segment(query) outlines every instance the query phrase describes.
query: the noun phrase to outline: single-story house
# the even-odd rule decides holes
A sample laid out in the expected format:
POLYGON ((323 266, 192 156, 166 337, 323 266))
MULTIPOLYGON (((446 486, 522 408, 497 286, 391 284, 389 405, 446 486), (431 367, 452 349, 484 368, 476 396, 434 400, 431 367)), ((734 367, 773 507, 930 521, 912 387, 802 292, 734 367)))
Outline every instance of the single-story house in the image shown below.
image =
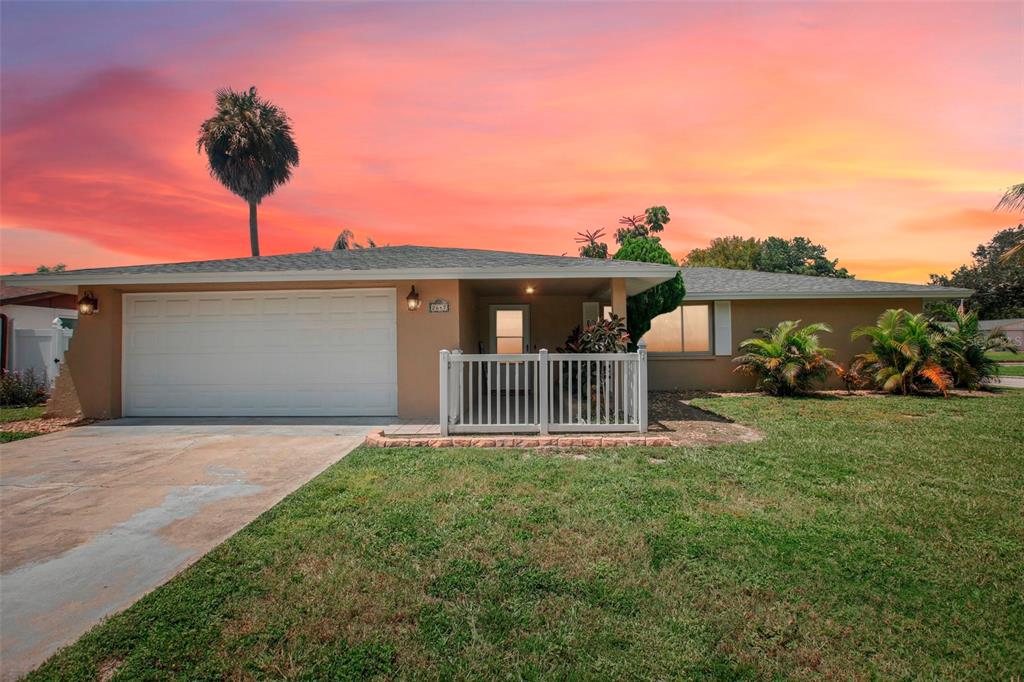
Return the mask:
POLYGON ((979 320, 979 328, 986 332, 1002 332, 1013 343, 1019 348, 1024 350, 1024 319, 1020 318, 1015 318, 1011 319, 979 320))
MULTIPOLYGON (((57 389, 60 404, 68 404, 71 391, 85 416, 392 415, 402 418, 437 418, 444 373, 439 373, 440 351, 460 350, 469 357, 498 353, 555 352, 575 326, 611 311, 624 316, 631 297, 672 278, 680 269, 669 265, 455 248, 400 246, 219 260, 80 270, 3 278, 11 283, 74 293, 90 314, 82 314, 57 389)), ((845 361, 862 346, 849 340, 852 327, 871 323, 889 306, 921 311, 924 299, 968 297, 969 290, 849 279, 835 279, 710 268, 682 268, 687 294, 682 307, 655 320, 647 337, 647 389, 750 389, 754 381, 733 371, 737 345, 759 328, 790 319, 830 323, 836 331, 825 339, 845 361)), ((527 393, 532 380, 522 377, 527 393)))
POLYGON ((48 377, 52 380, 56 376, 57 364, 62 359, 66 344, 77 322, 76 294, 19 286, 1 285, 0 290, 0 369, 19 371, 33 369, 40 378, 48 377))

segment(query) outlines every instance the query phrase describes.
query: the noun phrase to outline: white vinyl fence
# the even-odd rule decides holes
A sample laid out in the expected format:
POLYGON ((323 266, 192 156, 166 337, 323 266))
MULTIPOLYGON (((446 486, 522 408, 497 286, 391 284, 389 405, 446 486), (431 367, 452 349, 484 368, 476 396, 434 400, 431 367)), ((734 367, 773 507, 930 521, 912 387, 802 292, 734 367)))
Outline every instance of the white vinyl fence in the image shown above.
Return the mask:
POLYGON ((440 426, 442 434, 463 433, 647 432, 647 353, 642 340, 636 353, 548 353, 545 349, 535 354, 465 354, 457 351, 440 351, 440 426))
POLYGON ((73 331, 69 329, 53 328, 49 329, 15 329, 13 336, 12 370, 22 372, 31 368, 37 377, 46 379, 51 386, 56 379, 61 361, 69 346, 73 331))

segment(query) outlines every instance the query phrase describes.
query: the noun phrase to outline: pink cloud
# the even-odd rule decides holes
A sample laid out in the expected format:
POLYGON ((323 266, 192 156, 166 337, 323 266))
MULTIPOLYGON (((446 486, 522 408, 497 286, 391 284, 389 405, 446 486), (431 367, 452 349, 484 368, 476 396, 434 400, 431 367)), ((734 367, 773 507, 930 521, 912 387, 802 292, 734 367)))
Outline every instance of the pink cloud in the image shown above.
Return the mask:
MULTIPOLYGON (((325 247, 343 226, 392 244, 411 242, 560 253, 574 251, 573 235, 656 203, 669 205, 674 217, 664 241, 677 256, 722 234, 809 236, 867 275, 924 278, 927 270, 954 267, 1007 218, 989 214, 1001 187, 1018 181, 1024 133, 1020 108, 992 106, 992 92, 1024 94, 1012 47, 1022 20, 998 7, 937 6, 926 14, 908 6, 802 5, 479 6, 457 5, 394 12, 381 8, 334 12, 322 7, 251 17, 235 30, 195 39, 189 50, 167 52, 131 69, 105 69, 81 75, 70 90, 33 94, 33 71, 4 73, 2 226, 54 233, 92 242, 100 249, 65 257, 70 266, 102 265, 111 251, 141 262, 245 255, 247 221, 242 203, 209 178, 193 144, 196 127, 209 112, 215 87, 255 85, 292 115, 303 158, 292 182, 266 201, 260 213, 265 253, 325 247), (932 225, 927 256, 908 269, 878 253, 913 253, 921 241, 921 225, 932 225), (257 48, 272 30, 274 50, 257 48)), ((60 241, 34 247, 22 240, 16 246, 14 262, 47 261, 60 241)))

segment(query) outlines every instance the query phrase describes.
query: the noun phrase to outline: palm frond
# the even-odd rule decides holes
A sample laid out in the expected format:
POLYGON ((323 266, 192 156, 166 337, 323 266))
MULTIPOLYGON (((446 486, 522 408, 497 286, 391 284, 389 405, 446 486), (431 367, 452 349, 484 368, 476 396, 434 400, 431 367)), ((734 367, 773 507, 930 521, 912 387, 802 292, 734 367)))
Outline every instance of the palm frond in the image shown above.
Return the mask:
POLYGON ((994 209, 997 211, 1001 210, 1012 211, 1024 210, 1024 183, 1020 183, 1007 188, 994 209))

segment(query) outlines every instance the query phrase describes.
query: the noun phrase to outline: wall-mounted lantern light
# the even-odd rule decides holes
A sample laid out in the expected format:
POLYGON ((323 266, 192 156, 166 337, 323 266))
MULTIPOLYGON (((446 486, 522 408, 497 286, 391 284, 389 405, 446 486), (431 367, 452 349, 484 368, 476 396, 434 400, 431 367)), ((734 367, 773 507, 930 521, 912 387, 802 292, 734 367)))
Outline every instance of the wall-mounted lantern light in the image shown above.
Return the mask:
POLYGON ((98 313, 98 301, 91 291, 85 291, 79 299, 77 304, 78 312, 82 315, 90 315, 98 313))
POLYGON ((422 302, 419 295, 416 290, 414 285, 413 285, 410 292, 406 298, 407 304, 407 309, 410 311, 418 310, 421 306, 422 302))

